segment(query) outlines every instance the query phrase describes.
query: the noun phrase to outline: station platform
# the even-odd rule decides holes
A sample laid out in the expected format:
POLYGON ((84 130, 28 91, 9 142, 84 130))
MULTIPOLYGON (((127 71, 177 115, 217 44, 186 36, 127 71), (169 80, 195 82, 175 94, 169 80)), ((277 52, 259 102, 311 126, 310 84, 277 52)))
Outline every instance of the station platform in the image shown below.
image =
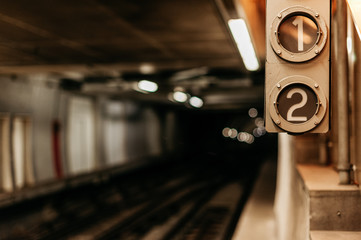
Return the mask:
MULTIPOLYGON (((276 221, 274 211, 274 203, 276 186, 277 162, 269 160, 265 162, 261 169, 260 173, 250 197, 246 204, 238 223, 234 234, 231 240, 265 240, 278 240, 276 229, 276 221)), ((298 170, 303 178, 310 191, 317 189, 330 190, 336 191, 333 189, 336 188, 340 191, 347 191, 354 190, 356 186, 341 186, 337 184, 337 175, 328 167, 303 166, 299 165, 298 170)), ((312 230, 310 233, 310 240, 323 240, 344 239, 355 240, 361 239, 361 232, 357 231, 346 231, 312 230)))
POLYGON ((361 197, 359 189, 356 185, 340 185, 338 175, 332 166, 325 166, 298 164, 297 169, 305 185, 310 203, 309 215, 310 221, 310 240, 334 240, 338 239, 357 240, 361 239, 360 222, 360 212, 361 210, 357 203, 360 201, 361 197), (351 209, 350 206, 356 206, 351 209))
POLYGON ((234 234, 231 240, 265 240, 263 239, 272 240, 276 240, 276 234, 274 208, 273 210, 275 194, 276 184, 277 164, 276 160, 268 160, 263 165, 260 171, 259 175, 249 199, 241 215, 234 234))

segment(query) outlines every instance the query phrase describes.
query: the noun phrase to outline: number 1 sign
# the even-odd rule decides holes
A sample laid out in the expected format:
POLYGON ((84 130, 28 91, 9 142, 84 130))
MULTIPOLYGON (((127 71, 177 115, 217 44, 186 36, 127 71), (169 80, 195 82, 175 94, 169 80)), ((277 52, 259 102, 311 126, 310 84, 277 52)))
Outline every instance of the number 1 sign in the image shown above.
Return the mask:
POLYGON ((319 55, 325 46, 327 38, 327 27, 325 22, 319 14, 310 9, 304 7, 296 6, 285 9, 280 12, 277 17, 273 20, 271 30, 271 32, 275 35, 270 38, 272 48, 279 57, 291 62, 304 62, 312 59, 319 55))

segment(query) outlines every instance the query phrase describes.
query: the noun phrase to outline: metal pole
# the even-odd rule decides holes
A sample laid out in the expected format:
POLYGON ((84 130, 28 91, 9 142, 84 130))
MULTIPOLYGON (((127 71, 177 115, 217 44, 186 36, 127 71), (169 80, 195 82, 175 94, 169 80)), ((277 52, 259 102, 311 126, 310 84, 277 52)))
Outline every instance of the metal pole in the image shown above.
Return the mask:
POLYGON ((337 104, 337 127, 338 135, 337 140, 338 144, 338 153, 337 160, 338 158, 337 168, 339 172, 339 176, 340 184, 350 184, 350 175, 349 134, 349 123, 348 100, 348 73, 347 69, 348 63, 346 42, 347 36, 347 8, 345 0, 336 0, 336 25, 334 28, 336 31, 336 35, 334 41, 334 45, 336 48, 336 63, 333 65, 336 71, 336 80, 335 78, 337 98, 334 104, 337 104))

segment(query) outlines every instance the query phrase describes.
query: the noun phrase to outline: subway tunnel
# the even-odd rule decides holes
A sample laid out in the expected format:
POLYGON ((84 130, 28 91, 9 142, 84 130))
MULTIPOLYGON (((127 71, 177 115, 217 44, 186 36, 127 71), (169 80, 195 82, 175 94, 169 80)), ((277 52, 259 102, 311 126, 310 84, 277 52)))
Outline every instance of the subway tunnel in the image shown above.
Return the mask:
POLYGON ((104 95, 84 94, 70 86, 69 80, 50 81, 42 78, 35 79, 11 76, 2 80, 4 90, 1 121, 2 146, 1 211, 1 234, 4 239, 117 239, 171 239, 189 237, 200 237, 211 239, 231 237, 262 165, 267 161, 275 161, 277 153, 277 136, 265 133, 262 108, 255 103, 239 109, 207 109, 197 108, 178 103, 151 102, 143 100, 104 95), (152 238, 160 226, 166 228, 152 238), (172 218, 178 218, 177 223, 172 223, 172 218), (211 232, 216 225, 218 230, 211 232), (107 225, 99 227, 104 221, 107 225))
POLYGON ((144 1, 110 0, 51 1, 35 0, 31 2, 2 0, 0 9, 0 239, 207 239, 290 240, 359 239, 361 230, 359 182, 360 153, 359 111, 360 42, 357 4, 340 0, 301 3, 297 1, 255 0, 144 1))
MULTIPOLYGON (((0 6, 1 57, 0 70, 2 87, 0 99, 1 159, 0 204, 0 239, 230 239, 234 236, 243 209, 264 164, 272 162, 274 172, 277 155, 277 135, 265 133, 263 113, 264 77, 264 49, 262 45, 262 34, 254 36, 259 47, 255 56, 257 67, 250 72, 243 62, 228 26, 228 19, 239 17, 239 3, 228 1, 154 1, 150 3, 139 1, 61 1, 49 2, 40 0, 31 3, 6 1, 0 6)), ((253 12, 263 18, 264 3, 260 1, 249 6, 253 12)))

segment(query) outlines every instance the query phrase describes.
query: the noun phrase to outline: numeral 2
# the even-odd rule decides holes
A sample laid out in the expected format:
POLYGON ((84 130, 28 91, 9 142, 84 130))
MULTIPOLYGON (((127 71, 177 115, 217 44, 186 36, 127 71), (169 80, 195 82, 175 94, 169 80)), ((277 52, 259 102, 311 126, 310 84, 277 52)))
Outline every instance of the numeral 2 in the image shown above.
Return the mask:
POLYGON ((287 121, 292 121, 303 122, 307 121, 307 117, 305 116, 293 116, 293 112, 297 109, 301 108, 306 105, 308 99, 305 91, 299 88, 293 88, 295 89, 291 89, 288 93, 286 97, 290 99, 295 93, 299 93, 301 95, 302 99, 300 103, 295 104, 291 106, 287 113, 287 121))

